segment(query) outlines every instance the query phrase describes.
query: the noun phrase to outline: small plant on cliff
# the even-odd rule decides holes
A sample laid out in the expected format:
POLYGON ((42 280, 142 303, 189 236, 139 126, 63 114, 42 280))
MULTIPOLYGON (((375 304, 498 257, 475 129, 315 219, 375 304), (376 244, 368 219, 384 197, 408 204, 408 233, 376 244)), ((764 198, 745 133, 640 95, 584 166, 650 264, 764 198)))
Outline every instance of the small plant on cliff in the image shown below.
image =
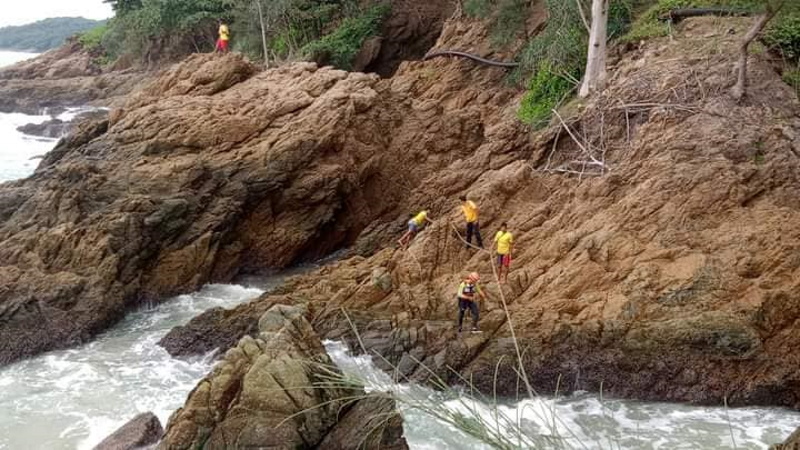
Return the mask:
POLYGON ((391 10, 391 6, 384 4, 371 7, 358 16, 347 18, 332 32, 317 40, 311 42, 304 47, 303 53, 318 62, 330 64, 343 69, 350 69, 353 61, 365 40, 378 34, 384 19, 391 10))

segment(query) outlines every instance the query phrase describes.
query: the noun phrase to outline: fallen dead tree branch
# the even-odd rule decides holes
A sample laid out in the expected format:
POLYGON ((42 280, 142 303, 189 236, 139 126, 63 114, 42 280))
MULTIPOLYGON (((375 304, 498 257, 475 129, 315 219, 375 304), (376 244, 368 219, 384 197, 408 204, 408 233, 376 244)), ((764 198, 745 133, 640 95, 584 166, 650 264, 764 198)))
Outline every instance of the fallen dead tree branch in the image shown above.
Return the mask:
POLYGON ((687 18, 706 16, 731 17, 742 16, 749 16, 753 13, 744 10, 733 8, 683 8, 681 9, 674 9, 659 17, 659 20, 675 23, 687 18))
POLYGON ((440 57, 460 57, 469 59, 480 64, 496 67, 509 68, 515 68, 519 66, 519 63, 513 62, 508 62, 496 61, 483 58, 476 55, 464 52, 447 50, 443 51, 439 51, 427 54, 423 59, 425 61, 440 57))

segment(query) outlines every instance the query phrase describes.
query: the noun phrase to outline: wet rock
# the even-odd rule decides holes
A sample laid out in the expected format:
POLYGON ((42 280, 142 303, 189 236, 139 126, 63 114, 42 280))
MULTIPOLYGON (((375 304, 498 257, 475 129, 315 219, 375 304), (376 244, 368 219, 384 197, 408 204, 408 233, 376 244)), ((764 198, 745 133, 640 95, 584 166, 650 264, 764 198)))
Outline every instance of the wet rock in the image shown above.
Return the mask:
POLYGON ((395 401, 391 398, 378 395, 370 395, 364 399, 360 400, 342 416, 341 415, 337 423, 317 448, 321 450, 346 450, 357 448, 383 450, 407 450, 409 446, 403 436, 403 422, 402 417, 396 409, 395 401))
POLYGON ((800 429, 791 434, 783 443, 779 444, 772 445, 769 450, 800 450, 800 429))
MULTIPOLYGON (((363 395, 363 391, 329 382, 338 372, 305 316, 306 311, 298 307, 275 305, 259 319, 259 332, 255 337, 245 336, 236 347, 229 350, 221 361, 190 395, 185 405, 172 416, 159 449, 175 449, 252 447, 281 449, 316 448, 324 441, 332 446, 318 448, 352 448, 355 442, 344 442, 352 437, 350 430, 336 426, 339 419, 346 426, 371 420, 381 422, 383 418, 367 418, 370 412, 395 410, 393 401, 363 400, 352 405, 346 397, 363 395)), ((373 434, 360 436, 380 445, 374 448, 407 448, 402 438, 401 419, 397 416, 373 434)))
POLYGON ((29 135, 50 138, 59 138, 67 133, 69 128, 69 124, 59 119, 53 119, 37 124, 30 123, 16 128, 16 130, 29 135))
POLYGON ((145 448, 155 444, 160 440, 163 433, 163 428, 158 418, 152 413, 148 412, 139 415, 124 425, 97 445, 93 450, 132 450, 145 448))

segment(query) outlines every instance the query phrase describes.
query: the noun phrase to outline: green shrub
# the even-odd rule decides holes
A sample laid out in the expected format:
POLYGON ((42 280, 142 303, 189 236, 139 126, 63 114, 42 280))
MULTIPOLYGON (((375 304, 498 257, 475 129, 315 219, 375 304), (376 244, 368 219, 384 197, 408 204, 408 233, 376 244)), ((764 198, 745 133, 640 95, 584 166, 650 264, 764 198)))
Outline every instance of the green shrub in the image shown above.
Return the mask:
POLYGON ((528 89, 522 100, 518 114, 520 120, 537 128, 546 124, 552 114, 552 110, 558 106, 575 89, 574 74, 566 74, 562 73, 548 63, 543 63, 529 82, 528 89))
POLYGON ((467 16, 474 18, 487 18, 490 14, 492 10, 492 5, 491 0, 465 0, 463 4, 463 10, 467 16))
POLYGON ((525 26, 527 14, 528 0, 498 0, 497 6, 497 10, 492 20, 490 37, 492 45, 499 47, 509 44, 525 26))
POLYGON ((318 61, 331 64, 341 69, 350 69, 354 58, 360 49, 364 41, 370 37, 378 34, 383 21, 392 8, 388 5, 378 5, 370 8, 360 15, 344 19, 334 31, 306 45, 303 49, 304 54, 318 61))
POLYGON ((105 23, 101 25, 84 32, 78 35, 78 40, 84 48, 90 51, 101 49, 104 36, 108 31, 108 24, 105 23))
POLYGON ((792 11, 787 14, 777 17, 765 32, 763 36, 764 43, 771 49, 778 52, 785 58, 792 61, 800 60, 800 13, 792 11))

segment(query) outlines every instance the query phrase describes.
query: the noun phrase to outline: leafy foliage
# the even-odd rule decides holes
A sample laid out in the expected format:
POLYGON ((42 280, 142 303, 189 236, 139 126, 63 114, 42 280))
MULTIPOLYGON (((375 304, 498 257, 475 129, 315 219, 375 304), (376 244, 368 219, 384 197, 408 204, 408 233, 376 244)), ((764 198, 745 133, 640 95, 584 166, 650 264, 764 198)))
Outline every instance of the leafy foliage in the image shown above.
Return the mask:
POLYGON ((524 122, 539 127, 546 124, 555 108, 575 89, 574 77, 568 77, 559 73, 549 62, 541 64, 529 82, 528 90, 522 100, 517 116, 524 122))
MULTIPOLYGON (((522 121, 537 126, 542 126, 551 114, 551 110, 564 100, 573 90, 582 76, 586 59, 588 40, 588 34, 583 23, 575 1, 546 0, 550 17, 544 30, 530 41, 522 53, 520 59, 521 69, 514 75, 518 77, 533 74, 528 83, 528 90, 523 99, 518 115, 522 121)), ((608 28, 609 38, 624 34, 630 25, 633 7, 629 2, 622 0, 615 0, 610 3, 608 28)))
POLYGON ((506 45, 512 41, 524 27, 527 15, 528 6, 530 2, 527 0, 464 0, 463 5, 463 9, 466 15, 473 18, 490 19, 490 38, 493 46, 498 47, 506 45))
POLYGON ((0 48, 14 50, 42 52, 56 47, 64 43, 67 38, 77 33, 85 31, 98 26, 103 22, 80 18, 52 18, 25 25, 0 28, 0 48))
POLYGON ((367 10, 359 16, 344 19, 339 26, 331 33, 324 36, 320 39, 312 42, 305 46, 303 50, 305 54, 316 60, 326 62, 340 68, 349 69, 354 58, 366 39, 377 34, 384 19, 391 9, 388 5, 377 5, 367 10))
POLYGON ((105 35, 108 31, 108 26, 106 22, 101 25, 79 34, 78 36, 78 40, 84 48, 90 51, 101 50, 102 48, 102 42, 105 35))
POLYGON ((770 48, 778 52, 785 58, 792 61, 796 61, 800 60, 800 11, 792 10, 786 14, 776 18, 774 22, 765 32, 763 38, 764 43, 770 48))

